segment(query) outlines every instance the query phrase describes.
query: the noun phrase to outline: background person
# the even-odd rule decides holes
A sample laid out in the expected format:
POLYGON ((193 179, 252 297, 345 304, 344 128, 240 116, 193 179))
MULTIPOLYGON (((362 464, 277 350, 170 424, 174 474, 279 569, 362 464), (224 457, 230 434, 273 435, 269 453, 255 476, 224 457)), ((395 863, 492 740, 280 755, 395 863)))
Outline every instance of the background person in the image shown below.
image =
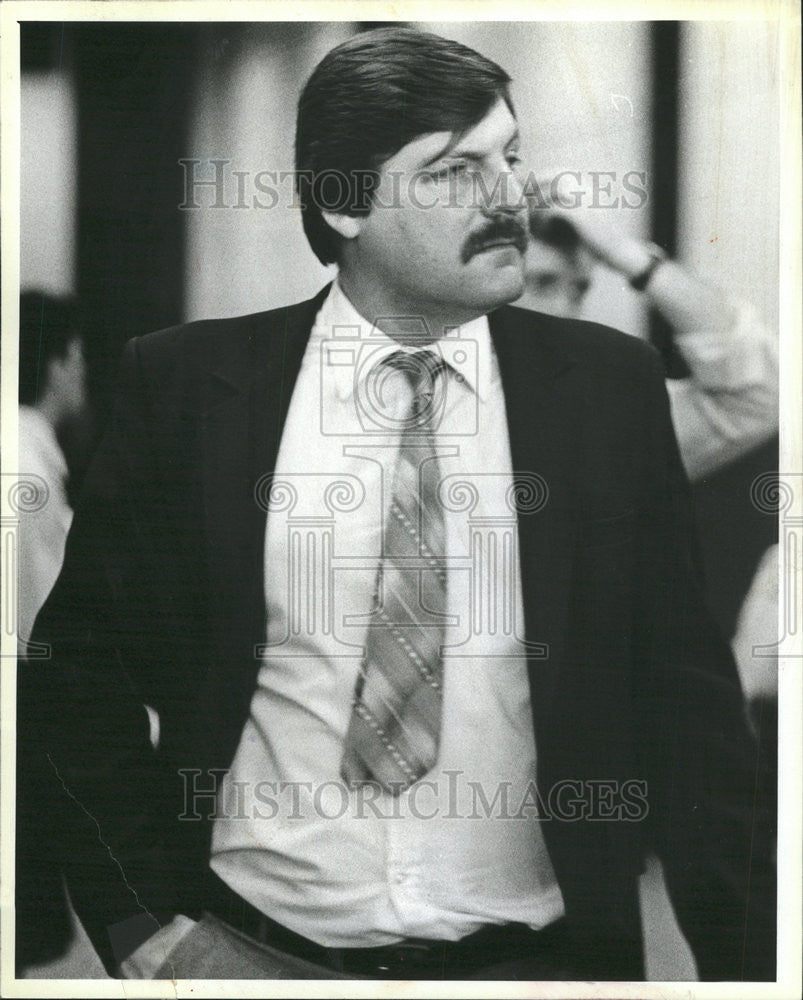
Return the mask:
MULTIPOLYGON (((19 340, 19 439, 18 461, 20 481, 29 481, 38 493, 44 487, 42 506, 20 513, 17 530, 18 548, 17 632, 19 655, 26 655, 35 618, 57 579, 63 561, 65 544, 73 514, 70 501, 74 488, 71 481, 74 470, 83 465, 83 456, 78 454, 87 434, 89 410, 83 324, 77 300, 70 297, 56 297, 34 289, 20 295, 19 340)), ((40 890, 53 896, 53 915, 41 953, 42 963, 22 970, 25 976, 82 978, 102 974, 102 968, 66 896, 57 861, 53 857, 51 865, 42 864, 40 890)))
POLYGON ((597 264, 604 265, 621 275, 672 327, 673 341, 691 373, 688 378, 667 380, 673 422, 686 472, 692 481, 702 479, 772 438, 778 432, 778 339, 749 304, 732 302, 722 291, 652 245, 611 229, 593 230, 575 217, 533 205, 529 213, 531 240, 526 259, 525 291, 517 304, 559 316, 581 317, 597 264))
POLYGON ((47 485, 47 499, 40 509, 21 515, 19 525, 19 575, 18 638, 21 650, 25 649, 36 615, 51 590, 61 568, 65 543, 72 518, 72 510, 68 496, 69 468, 59 438, 87 409, 86 373, 82 330, 77 303, 71 299, 58 299, 36 291, 29 291, 20 296, 19 439, 19 470, 22 478, 29 474, 47 485))

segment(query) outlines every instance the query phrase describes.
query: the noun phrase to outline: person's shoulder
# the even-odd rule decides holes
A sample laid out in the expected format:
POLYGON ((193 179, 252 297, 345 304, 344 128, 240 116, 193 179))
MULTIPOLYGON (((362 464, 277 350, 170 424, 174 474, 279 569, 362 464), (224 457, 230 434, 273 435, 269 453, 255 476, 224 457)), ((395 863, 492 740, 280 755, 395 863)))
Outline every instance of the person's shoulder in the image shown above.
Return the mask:
POLYGON ((654 347, 639 337, 600 323, 584 320, 564 318, 514 306, 507 306, 497 312, 502 321, 542 349, 559 358, 574 363, 597 368, 621 368, 641 370, 660 364, 660 357, 654 347))
POLYGON ((127 355, 136 357, 138 367, 149 378, 170 378, 182 371, 190 372, 202 369, 209 371, 233 371, 257 362, 269 344, 277 338, 287 339, 307 335, 330 288, 328 284, 310 299, 247 315, 195 320, 133 338, 126 346, 127 355))
POLYGON ((162 371, 187 362, 200 367, 215 368, 219 361, 249 354, 257 344, 287 331, 299 325, 299 321, 317 300, 317 295, 314 299, 240 316, 197 320, 148 333, 135 338, 135 349, 142 365, 147 369, 162 371))

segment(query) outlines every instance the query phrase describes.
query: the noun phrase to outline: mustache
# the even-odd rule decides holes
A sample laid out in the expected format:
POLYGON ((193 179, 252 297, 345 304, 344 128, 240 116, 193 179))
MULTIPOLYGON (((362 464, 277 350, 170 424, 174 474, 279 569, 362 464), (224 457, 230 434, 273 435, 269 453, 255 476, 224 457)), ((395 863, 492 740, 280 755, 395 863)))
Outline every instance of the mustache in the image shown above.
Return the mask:
POLYGON ((484 228, 469 236, 461 251, 461 258, 463 263, 467 263, 472 257, 484 250, 489 246, 502 240, 511 242, 523 255, 526 250, 528 239, 527 233, 524 223, 514 216, 495 216, 484 228))

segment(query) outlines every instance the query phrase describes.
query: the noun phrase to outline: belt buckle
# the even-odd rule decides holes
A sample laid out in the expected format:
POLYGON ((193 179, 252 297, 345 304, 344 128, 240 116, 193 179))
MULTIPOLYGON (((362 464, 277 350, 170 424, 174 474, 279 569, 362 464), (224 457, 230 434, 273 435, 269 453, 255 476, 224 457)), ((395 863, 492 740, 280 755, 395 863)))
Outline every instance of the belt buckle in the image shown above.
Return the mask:
POLYGON ((436 952, 439 943, 431 943, 421 940, 408 940, 388 947, 388 956, 380 956, 377 965, 377 971, 388 972, 388 978, 401 979, 411 978, 411 974, 430 968, 435 964, 436 952))

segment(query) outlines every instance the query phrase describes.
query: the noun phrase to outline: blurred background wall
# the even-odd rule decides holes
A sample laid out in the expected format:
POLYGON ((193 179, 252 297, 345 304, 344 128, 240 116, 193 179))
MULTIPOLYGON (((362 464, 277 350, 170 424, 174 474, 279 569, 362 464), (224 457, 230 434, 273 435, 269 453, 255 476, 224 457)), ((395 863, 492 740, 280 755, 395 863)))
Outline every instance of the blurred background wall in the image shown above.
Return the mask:
POLYGON ((61 68, 34 67, 25 75, 21 98, 21 170, 22 184, 20 262, 22 288, 36 288, 56 296, 70 294, 76 286, 77 174, 77 102, 72 74, 61 68))
MULTIPOLYGON (((680 257, 706 277, 713 279, 735 298, 750 301, 773 330, 779 327, 779 216, 781 200, 778 152, 780 100, 777 36, 770 22, 699 22, 683 25, 679 67, 679 131, 677 247, 680 257)), ((778 468, 777 438, 695 485, 693 494, 708 578, 709 601, 727 635, 732 635, 746 590, 763 552, 776 538, 775 518, 756 510, 750 500, 750 484, 761 474, 778 468)))
MULTIPOLYGON (((22 288, 77 296, 87 319, 87 351, 98 435, 106 420, 122 345, 132 336, 190 319, 265 310, 313 294, 331 275, 306 246, 290 182, 296 97, 313 66, 328 49, 367 25, 354 23, 166 24, 95 22, 21 25, 22 81, 22 288)), ((589 224, 654 239, 737 296, 750 300, 773 327, 778 324, 778 48, 770 25, 752 22, 529 23, 455 22, 424 26, 474 47, 509 70, 529 168, 548 177, 567 171, 562 187, 589 224)), ((708 573, 710 602, 728 636, 760 555, 775 537, 775 521, 751 507, 748 487, 757 473, 777 468, 777 441, 694 487, 708 573)), ((657 342, 672 369, 672 343, 621 278, 602 272, 588 301, 587 316, 657 342)), ((656 893, 646 909, 652 978, 687 978, 689 955, 677 941, 665 900, 656 893)))
POLYGON ((777 40, 772 23, 757 21, 746 23, 700 22, 684 26, 682 59, 679 68, 681 101, 678 233, 680 255, 705 276, 709 276, 736 295, 749 299, 773 328, 778 326, 778 224, 780 197, 778 156, 780 97, 777 40))

